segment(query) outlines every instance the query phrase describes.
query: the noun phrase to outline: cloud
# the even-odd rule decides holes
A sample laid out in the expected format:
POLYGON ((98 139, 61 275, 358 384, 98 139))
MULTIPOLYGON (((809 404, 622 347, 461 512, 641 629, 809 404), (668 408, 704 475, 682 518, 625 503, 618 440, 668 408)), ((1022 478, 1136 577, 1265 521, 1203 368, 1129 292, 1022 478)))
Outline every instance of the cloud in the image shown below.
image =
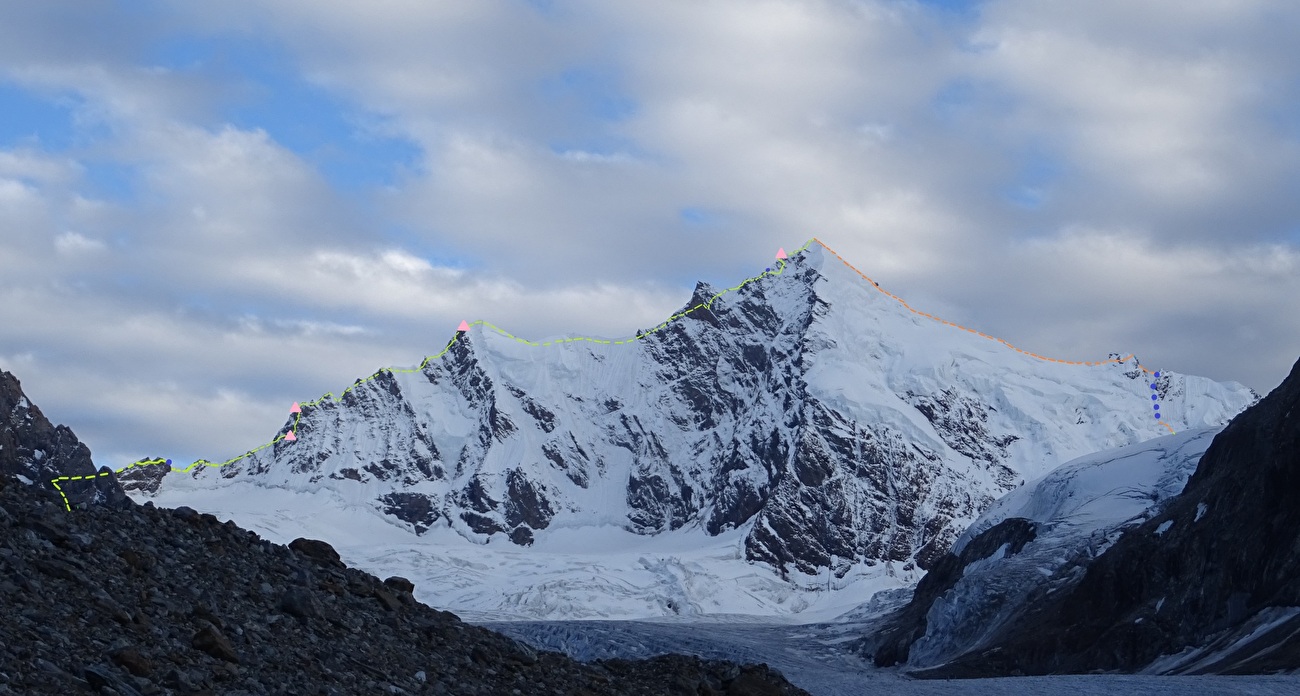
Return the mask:
POLYGON ((75 232, 65 232, 55 237, 55 247, 58 252, 64 254, 83 254, 96 252, 104 249, 105 245, 102 241, 91 239, 75 232))
POLYGON ((1212 249, 1193 242, 1168 242, 1138 230, 1071 226, 1051 236, 1035 237, 1010 245, 997 261, 982 267, 966 268, 918 293, 904 293, 914 305, 933 307, 932 311, 1005 338, 1026 350, 1067 359, 1088 360, 1114 352, 1138 354, 1149 366, 1241 382, 1264 392, 1281 381, 1295 360, 1297 329, 1291 319, 1290 298, 1300 291, 1300 249, 1277 243, 1241 244, 1230 250, 1212 249), (959 295, 964 301, 954 306, 943 306, 959 295))
POLYGON ((81 168, 76 162, 65 158, 52 156, 28 149, 22 150, 0 151, 0 178, 21 181, 28 181, 38 184, 67 184, 80 176, 81 168))
POLYGON ((1273 239, 1300 215, 1300 202, 1285 193, 1287 176, 1300 166, 1300 154, 1294 132, 1288 136, 1269 123, 1266 114, 1288 111, 1293 124, 1299 115, 1294 106, 1300 93, 1291 67, 1278 56, 1278 26, 1300 26, 1300 11, 1259 2, 1051 3, 1015 1, 987 4, 982 25, 971 37, 973 74, 994 83, 1016 101, 1005 121, 1008 141, 1028 134, 1046 142, 1068 163, 1076 181, 1063 191, 1062 213, 1122 224, 1141 224, 1164 239, 1193 238, 1210 245, 1247 238, 1252 241, 1273 239))
POLYGON ((1088 360, 1120 349, 1169 368, 1271 388, 1294 360, 1300 319, 1286 304, 1296 294, 1300 164, 1300 7, 1260 0, 1063 1, 1009 0, 951 4, 890 0, 666 0, 662 2, 559 0, 544 6, 514 1, 162 2, 142 10, 149 21, 109 3, 17 3, 0 10, 0 104, 46 114, 0 137, 0 365, 11 364, 46 412, 73 425, 104 456, 216 456, 262 440, 280 424, 285 403, 317 396, 383 366, 414 364, 442 347, 460 319, 485 319, 530 339, 567 335, 626 336, 657 323, 685 302, 696 278, 727 286, 766 264, 773 250, 819 236, 909 302, 1043 353, 1088 360))

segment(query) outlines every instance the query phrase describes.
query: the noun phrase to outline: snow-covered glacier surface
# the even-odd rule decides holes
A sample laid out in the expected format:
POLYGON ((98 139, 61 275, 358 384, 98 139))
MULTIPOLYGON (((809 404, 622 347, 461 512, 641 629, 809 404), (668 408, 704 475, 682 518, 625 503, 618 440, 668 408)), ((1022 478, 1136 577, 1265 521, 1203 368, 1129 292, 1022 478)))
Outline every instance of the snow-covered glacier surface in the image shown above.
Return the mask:
POLYGON ((1015 620, 1030 595, 1075 582, 1082 576, 1087 563, 1110 547, 1128 527, 1147 521, 1165 501, 1181 492, 1219 428, 1198 428, 1073 460, 999 499, 957 539, 953 553, 959 553, 971 539, 1010 517, 1034 521, 1036 536, 1015 554, 1005 553, 1007 545, 987 558, 969 564, 953 587, 934 601, 926 615, 926 634, 912 645, 907 664, 912 669, 936 666, 982 645, 984 639, 1009 629, 1007 622, 1015 620))
POLYGON ((434 530, 417 538, 403 526, 359 504, 349 503, 330 490, 291 493, 242 482, 202 492, 164 492, 152 499, 155 504, 170 507, 186 505, 237 523, 272 541, 286 544, 298 537, 328 539, 347 563, 382 577, 398 574, 415 582, 415 596, 426 604, 457 613, 467 620, 578 619, 627 619, 657 616, 681 616, 707 620, 741 615, 762 616, 767 620, 804 622, 830 619, 866 602, 879 590, 906 588, 916 581, 918 572, 904 572, 889 564, 859 567, 842 577, 809 578, 803 585, 783 580, 770 567, 742 559, 745 527, 713 537, 695 529, 644 537, 610 525, 562 530, 524 549, 498 538, 474 544, 447 530, 434 530))

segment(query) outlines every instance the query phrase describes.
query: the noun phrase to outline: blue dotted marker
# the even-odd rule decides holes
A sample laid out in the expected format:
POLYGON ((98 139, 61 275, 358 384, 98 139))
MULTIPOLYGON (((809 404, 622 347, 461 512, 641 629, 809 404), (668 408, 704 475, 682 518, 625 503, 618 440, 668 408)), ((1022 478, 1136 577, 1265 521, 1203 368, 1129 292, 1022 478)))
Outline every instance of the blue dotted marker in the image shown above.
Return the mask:
MULTIPOLYGON (((1157 393, 1152 393, 1151 400, 1157 403, 1153 403, 1154 419, 1159 422, 1161 418, 1159 399, 1160 401, 1160 396, 1158 392, 1158 383, 1153 381, 1153 382, 1149 384, 1150 389, 1157 393)), ((1153 372, 1153 378, 1157 380, 1160 376, 1160 372, 1153 372)))

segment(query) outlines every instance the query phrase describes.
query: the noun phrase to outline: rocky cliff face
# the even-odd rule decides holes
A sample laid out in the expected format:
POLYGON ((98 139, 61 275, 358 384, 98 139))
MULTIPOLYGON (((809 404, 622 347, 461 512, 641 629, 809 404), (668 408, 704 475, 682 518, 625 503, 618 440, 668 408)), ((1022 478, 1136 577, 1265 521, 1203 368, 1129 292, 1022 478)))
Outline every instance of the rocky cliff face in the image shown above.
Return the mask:
POLYGON ((1176 428, 1221 424, 1258 397, 1242 386, 1164 372, 1154 392, 1135 361, 1087 366, 1044 361, 912 311, 815 245, 731 293, 701 283, 679 317, 643 339, 620 344, 559 340, 535 347, 478 325, 414 372, 382 371, 339 396, 308 405, 278 431, 296 435, 220 468, 197 467, 188 475, 129 472, 141 492, 199 490, 241 480, 298 491, 326 487, 405 524, 417 534, 442 525, 478 542, 496 534, 524 546, 554 528, 612 524, 646 535, 689 527, 713 536, 729 529, 745 529, 744 556, 787 573, 817 574, 834 563, 837 574, 856 563, 898 565, 904 573, 931 565, 975 517, 1002 493, 1072 457, 1153 437, 1166 432, 1151 416, 1151 395, 1162 400, 1166 420, 1176 428))
POLYGON ((642 661, 612 660, 578 663, 558 653, 540 651, 414 601, 411 583, 397 576, 382 580, 344 565, 328 543, 300 538, 287 546, 269 543, 231 523, 184 508, 169 511, 148 505, 65 510, 59 497, 0 474, 0 656, 0 695, 107 693, 122 696, 245 694, 635 694, 642 695, 697 694, 807 696, 764 665, 745 665, 672 655, 642 661))
POLYGON ((118 503, 126 499, 125 494, 113 475, 105 468, 103 476, 98 476, 88 448, 65 426, 51 424, 38 407, 27 399, 17 378, 8 372, 0 371, 0 473, 21 477, 26 483, 53 490, 52 480, 74 476, 91 476, 95 477, 63 486, 70 505, 118 503))
POLYGON ((1058 591, 1032 594, 1012 626, 993 632, 972 649, 917 676, 952 677, 1142 669, 1162 673, 1254 673, 1300 669, 1300 477, 1300 366, 1299 362, 1282 385, 1234 420, 1214 438, 1182 491, 1125 532, 1095 560, 1080 559, 1061 568, 1055 575, 1073 574, 1078 579, 1058 591))

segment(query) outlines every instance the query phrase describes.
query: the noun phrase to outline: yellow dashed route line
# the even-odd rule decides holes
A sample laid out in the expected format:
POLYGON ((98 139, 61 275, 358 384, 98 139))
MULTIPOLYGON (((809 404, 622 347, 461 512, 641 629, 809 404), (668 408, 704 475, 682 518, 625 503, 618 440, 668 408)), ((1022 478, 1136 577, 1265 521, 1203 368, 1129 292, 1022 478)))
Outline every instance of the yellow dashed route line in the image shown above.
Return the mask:
MULTIPOLYGON (((588 342, 607 345, 620 345, 633 343, 666 328, 669 324, 700 309, 709 309, 718 298, 765 277, 781 275, 786 268, 786 261, 778 258, 777 266, 713 295, 709 300, 671 316, 655 327, 628 338, 614 340, 589 337, 572 337, 536 342, 520 338, 485 320, 470 321, 469 326, 484 326, 501 335, 526 345, 539 347, 580 342, 588 342)), ((1099 361, 1069 361, 1042 356, 1019 348, 1004 340, 914 309, 901 298, 885 290, 819 239, 813 238, 791 254, 800 253, 815 243, 819 245, 880 292, 896 301, 913 314, 999 342, 1017 352, 1044 361, 1067 364, 1092 366, 1125 362, 1132 358, 1132 354, 1124 358, 1099 361)), ((223 462, 212 462, 203 458, 182 469, 170 468, 174 472, 186 473, 198 466, 221 467, 244 459, 285 439, 291 433, 295 434, 302 414, 295 413, 294 423, 286 434, 280 435, 269 442, 223 462)), ((463 332, 458 331, 439 354, 426 357, 417 368, 383 368, 366 378, 358 380, 339 394, 340 399, 353 389, 385 373, 413 373, 422 370, 428 363, 445 355, 459 339, 463 332)), ((105 472, 94 474, 58 477, 50 481, 62 498, 67 509, 71 510, 70 504, 59 482, 89 480, 109 474, 105 472)), ((136 467, 170 464, 172 460, 159 458, 137 461, 113 472, 119 474, 136 467)), ((313 401, 300 404, 304 408, 316 405, 335 396, 330 392, 313 401)), ((1154 372, 1139 364, 1139 368, 1146 373, 1154 372)), ((1162 421, 1159 423, 1174 432, 1170 425, 1162 421)))

